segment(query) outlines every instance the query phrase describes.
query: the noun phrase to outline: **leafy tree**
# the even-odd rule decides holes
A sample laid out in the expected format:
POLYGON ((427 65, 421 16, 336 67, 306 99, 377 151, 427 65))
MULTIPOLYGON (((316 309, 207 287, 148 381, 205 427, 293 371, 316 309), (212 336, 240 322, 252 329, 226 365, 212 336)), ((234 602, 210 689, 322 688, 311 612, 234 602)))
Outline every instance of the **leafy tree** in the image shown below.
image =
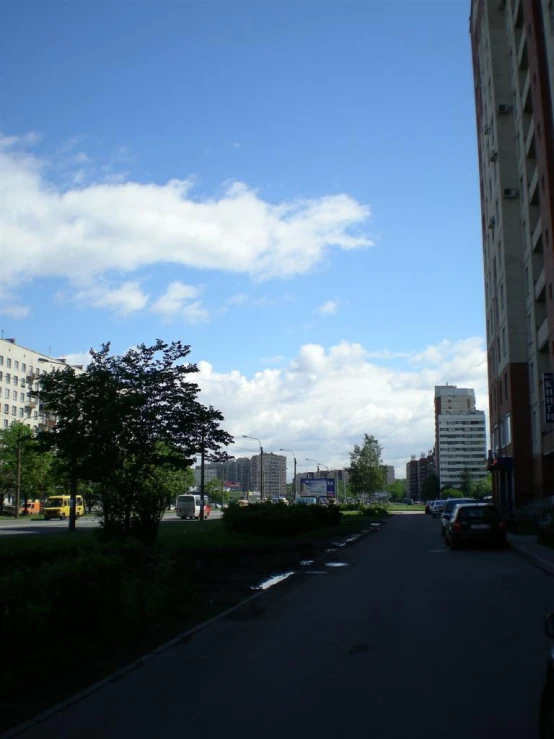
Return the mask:
POLYGON ((195 456, 207 448, 212 452, 231 443, 232 437, 220 429, 221 413, 198 403, 199 386, 189 377, 198 371, 197 365, 184 363, 191 349, 180 342, 167 343, 159 340, 152 346, 140 345, 122 355, 110 355, 110 344, 104 344, 99 351, 91 350, 92 360, 85 373, 78 375, 70 367, 42 376, 40 389, 34 392, 53 417, 53 430, 41 434, 42 443, 55 449, 71 480, 71 496, 75 496, 79 479, 97 483, 101 494, 104 533, 116 537, 136 536, 151 543, 157 535, 159 521, 178 480, 182 483, 184 478, 176 478, 169 473, 189 469, 195 456))
POLYGON ((467 468, 465 468, 462 473, 461 478, 461 483, 460 488, 462 492, 464 497, 471 497, 472 495, 473 484, 472 483, 472 475, 471 471, 467 468))
POLYGON ((434 472, 428 475, 423 486, 422 493, 424 501, 435 500, 439 499, 440 493, 440 484, 438 476, 434 472))
POLYGON ((377 439, 372 435, 364 434, 364 441, 362 446, 355 445, 354 449, 350 454, 350 459, 351 465, 349 479, 351 488, 355 495, 371 495, 383 489, 386 479, 386 472, 383 467, 382 458, 382 449, 377 439))
POLYGON ((34 431, 22 422, 15 422, 7 428, 0 431, 0 498, 2 502, 6 493, 14 494, 17 486, 18 457, 20 473, 20 504, 24 505, 30 500, 38 499, 42 500, 54 491, 55 483, 53 472, 53 455, 41 449, 35 437, 34 431))
POLYGON ((472 494, 474 498, 480 499, 492 495, 492 481, 490 472, 486 477, 478 480, 473 483, 472 490, 472 494))
POLYGON ((391 497, 391 501, 395 502, 398 501, 402 501, 406 496, 406 479, 398 479, 393 482, 385 487, 385 490, 389 492, 391 497))
POLYGON ((440 494, 440 498, 442 499, 457 498, 461 498, 466 497, 463 492, 457 489, 444 487, 440 494))
POLYGON ((211 479, 206 485, 206 492, 212 501, 222 505, 229 502, 231 495, 224 490, 224 484, 223 480, 217 479, 211 479))

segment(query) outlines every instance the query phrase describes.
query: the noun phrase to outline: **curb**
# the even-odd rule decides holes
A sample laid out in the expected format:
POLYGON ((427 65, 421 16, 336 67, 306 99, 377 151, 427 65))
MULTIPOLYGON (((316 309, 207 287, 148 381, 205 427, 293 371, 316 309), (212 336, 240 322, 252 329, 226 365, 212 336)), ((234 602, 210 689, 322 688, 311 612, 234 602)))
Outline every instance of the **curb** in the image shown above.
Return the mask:
POLYGON ((540 557, 514 542, 509 540, 510 547, 522 557, 540 569, 547 574, 554 577, 554 563, 540 557))
MULTIPOLYGON (((11 739, 45 722, 57 714, 62 712, 73 705, 80 702, 111 683, 120 679, 182 641, 191 637, 202 631, 218 621, 239 610, 263 596, 267 596, 269 591, 265 590, 260 590, 252 595, 213 617, 183 632, 151 651, 128 664, 60 703, 30 719, 1 734, 0 739, 11 739)), ((358 543, 360 539, 364 539, 370 534, 370 529, 365 529, 359 533, 355 540, 349 543, 353 544, 358 543)), ((325 554, 317 561, 321 562, 333 556, 337 550, 325 554)), ((278 585, 282 585, 288 581, 284 580, 278 585)), ((300 569, 297 574, 303 574, 300 569)))

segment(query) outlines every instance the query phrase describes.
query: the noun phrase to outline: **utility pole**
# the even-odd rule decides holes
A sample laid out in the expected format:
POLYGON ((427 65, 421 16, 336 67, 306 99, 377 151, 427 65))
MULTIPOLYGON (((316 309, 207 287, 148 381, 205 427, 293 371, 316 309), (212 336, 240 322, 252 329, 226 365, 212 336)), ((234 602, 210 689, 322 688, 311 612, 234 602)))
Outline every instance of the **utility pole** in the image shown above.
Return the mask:
POLYGON ((262 445, 260 443, 260 468, 261 466, 260 473, 260 496, 262 503, 264 500, 264 480, 263 482, 264 475, 263 458, 263 454, 264 454, 262 445))

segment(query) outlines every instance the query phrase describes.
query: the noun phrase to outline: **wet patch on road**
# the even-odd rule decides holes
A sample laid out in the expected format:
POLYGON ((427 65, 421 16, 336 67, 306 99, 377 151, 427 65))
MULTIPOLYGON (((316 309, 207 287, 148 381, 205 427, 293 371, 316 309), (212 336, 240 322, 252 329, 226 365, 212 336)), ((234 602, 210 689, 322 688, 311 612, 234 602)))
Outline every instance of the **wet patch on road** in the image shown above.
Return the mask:
POLYGON ((327 562, 324 566, 331 568, 338 568, 350 566, 350 563, 344 562, 327 562))

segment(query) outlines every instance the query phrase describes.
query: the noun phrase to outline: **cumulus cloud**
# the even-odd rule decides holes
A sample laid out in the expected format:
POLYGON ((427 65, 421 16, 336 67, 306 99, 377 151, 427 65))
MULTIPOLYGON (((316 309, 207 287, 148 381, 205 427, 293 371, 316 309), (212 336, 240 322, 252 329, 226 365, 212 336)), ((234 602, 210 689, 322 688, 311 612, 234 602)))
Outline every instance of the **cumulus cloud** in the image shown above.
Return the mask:
POLYGON ((126 317, 131 314, 142 310, 146 305, 148 301, 148 297, 142 290, 140 283, 133 281, 127 281, 116 287, 107 285, 99 285, 89 288, 78 290, 73 297, 74 300, 83 304, 89 306, 111 310, 121 317, 126 317))
MULTIPOLYGON (((224 270, 248 275, 257 280, 307 273, 333 249, 351 250, 371 246, 372 242, 363 231, 370 214, 368 208, 345 194, 275 203, 263 200, 258 193, 242 183, 228 183, 217 197, 201 199, 193 195, 193 178, 173 179, 164 184, 113 181, 91 182, 86 171, 79 168, 66 188, 58 187, 46 177, 54 163, 41 161, 24 147, 34 143, 34 135, 26 138, 4 137, 0 148, 3 251, 3 280, 7 285, 16 286, 26 279, 54 277, 68 280, 71 284, 88 279, 90 283, 112 272, 127 273, 158 264, 171 264, 196 269, 224 270)), ((71 141, 65 148, 64 156, 75 153, 77 142, 71 141)))
POLYGON ((195 301, 202 291, 204 287, 198 286, 188 285, 178 281, 174 281, 168 285, 166 292, 155 301, 151 307, 151 311, 161 316, 162 320, 168 322, 173 320, 178 317, 182 318, 188 323, 198 323, 203 322, 209 319, 209 315, 207 310, 203 308, 200 301, 195 301))
POLYGON ((318 307, 317 312, 324 315, 332 315, 336 314, 340 303, 339 298, 334 298, 336 299, 329 300, 324 303, 318 307))
POLYGON ((317 344, 301 346, 296 357, 283 369, 269 367, 272 358, 263 360, 266 368, 249 377, 236 370, 220 374, 209 362, 199 362, 200 372, 195 378, 203 389, 202 401, 220 408, 226 417, 225 426, 236 438, 236 448, 231 453, 245 456, 243 433, 261 438, 265 450, 277 452, 280 447, 294 448, 298 459, 312 457, 331 467, 348 466, 350 449, 362 440, 364 433, 374 434, 382 443, 385 463, 395 465, 398 476, 405 476, 405 464, 412 455, 431 448, 434 443, 434 385, 447 383, 475 389, 479 409, 488 409, 486 355, 483 339, 473 338, 462 341, 444 343, 427 349, 436 349, 441 358, 437 363, 434 353, 429 360, 421 359, 424 352, 414 353, 399 367, 372 363, 370 353, 362 345, 345 342, 327 348, 317 344))

